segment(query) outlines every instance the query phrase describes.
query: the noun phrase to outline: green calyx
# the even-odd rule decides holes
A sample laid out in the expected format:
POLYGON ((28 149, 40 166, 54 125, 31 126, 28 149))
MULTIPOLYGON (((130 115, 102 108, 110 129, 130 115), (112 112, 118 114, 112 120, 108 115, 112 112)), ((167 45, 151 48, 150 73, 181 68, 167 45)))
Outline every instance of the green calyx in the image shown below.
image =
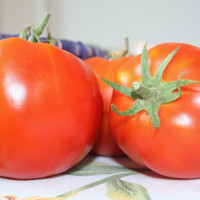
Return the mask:
POLYGON ((147 112, 152 122, 154 129, 158 129, 160 126, 159 109, 162 104, 166 104, 176 100, 181 96, 181 86, 192 84, 199 84, 200 82, 193 81, 189 80, 180 79, 182 75, 182 73, 176 81, 168 82, 162 82, 162 76, 165 69, 180 47, 176 48, 161 64, 153 77, 150 74, 148 62, 148 58, 146 45, 145 45, 142 52, 141 62, 142 68, 142 79, 141 83, 136 81, 132 83, 132 88, 128 88, 107 80, 101 77, 103 81, 109 85, 114 89, 124 94, 134 100, 135 102, 131 108, 123 112, 119 112, 116 108, 114 104, 111 105, 112 109, 116 114, 124 116, 130 116, 135 114, 143 110, 147 112), (179 92, 174 92, 177 88, 179 92))
POLYGON ((130 56, 129 47, 129 40, 127 35, 124 39, 125 45, 125 47, 119 51, 113 52, 108 53, 108 54, 105 58, 109 60, 114 60, 124 57, 130 56))
MULTIPOLYGON (((32 28, 32 25, 25 28, 24 29, 21 33, 20 32, 19 38, 25 39, 25 41, 28 37, 28 41, 36 43, 41 43, 39 36, 43 33, 44 29, 46 26, 50 17, 50 13, 45 13, 45 14, 42 20, 41 21, 36 27, 32 28)), ((48 38, 48 43, 55 44, 56 42, 56 40, 54 39, 48 38)))

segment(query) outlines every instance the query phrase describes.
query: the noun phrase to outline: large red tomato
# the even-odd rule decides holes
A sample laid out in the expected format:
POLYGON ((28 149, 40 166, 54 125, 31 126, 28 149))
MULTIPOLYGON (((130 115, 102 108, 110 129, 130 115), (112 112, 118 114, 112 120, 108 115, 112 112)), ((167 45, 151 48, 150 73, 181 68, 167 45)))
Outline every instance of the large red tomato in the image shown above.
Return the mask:
POLYGON ((110 112, 109 116, 109 120, 112 133, 115 139, 123 151, 131 158, 140 164, 145 166, 158 173, 166 176, 178 178, 200 178, 200 125, 199 121, 200 117, 200 83, 189 81, 186 80, 200 81, 200 48, 188 44, 170 43, 166 43, 157 46, 148 51, 148 60, 145 47, 142 56, 142 69, 141 66, 141 55, 133 58, 124 64, 117 73, 116 82, 118 85, 113 84, 118 91, 114 91, 112 100, 113 108, 110 112), (173 52, 165 61, 165 59, 173 50, 173 52), (175 48, 180 46, 179 50, 175 48))
POLYGON ((107 156, 116 156, 123 155, 123 153, 118 146, 114 140, 110 132, 110 130, 108 122, 108 113, 110 108, 110 104, 113 90, 110 86, 103 82, 100 77, 103 77, 111 81, 114 81, 116 73, 120 66, 124 64, 127 60, 128 60, 132 57, 127 56, 129 57, 123 57, 112 60, 113 59, 109 60, 104 58, 96 57, 90 58, 84 61, 91 67, 91 68, 96 75, 97 79, 99 83, 102 94, 103 100, 103 117, 100 135, 99 135, 98 139, 93 148, 92 151, 97 154, 107 156))
POLYGON ((0 41, 0 105, 1 109, 0 116, 0 176, 21 179, 28 179, 39 178, 57 174, 67 170, 81 160, 90 150, 96 140, 101 122, 102 108, 102 100, 98 84, 95 76, 91 69, 81 60, 73 55, 58 48, 50 44, 32 43, 20 38, 10 38, 0 41))

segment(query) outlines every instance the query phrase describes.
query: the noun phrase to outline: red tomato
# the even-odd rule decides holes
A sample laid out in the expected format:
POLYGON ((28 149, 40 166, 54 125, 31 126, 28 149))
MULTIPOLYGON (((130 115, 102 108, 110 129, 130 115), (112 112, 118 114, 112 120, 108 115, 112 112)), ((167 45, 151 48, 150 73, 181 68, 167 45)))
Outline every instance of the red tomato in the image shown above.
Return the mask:
MULTIPOLYGON (((114 137, 121 149, 132 159, 142 165, 145 166, 158 173, 169 177, 182 178, 200 178, 200 125, 199 121, 200 117, 200 84, 191 84, 181 87, 182 91, 180 98, 169 103, 161 105, 158 114, 160 121, 160 125, 157 129, 153 127, 150 117, 147 112, 143 110, 131 116, 125 116, 119 115, 111 110, 109 116, 110 127, 114 137)), ((165 82, 176 81, 180 74, 185 73, 181 79, 186 79, 196 81, 200 81, 200 48, 188 44, 170 43, 166 43, 157 46, 148 51, 148 60, 151 77, 153 77, 163 61, 176 47, 181 46, 176 54, 166 68, 163 74, 162 81, 165 82)), ((117 72, 116 83, 126 87, 131 88, 134 81, 138 81, 141 82, 141 55, 133 58, 124 64, 122 68, 117 72)), ((125 111, 134 105, 134 100, 127 96, 115 90, 113 94, 112 101, 116 108, 119 112, 125 111)))
POLYGON ((103 115, 103 119, 101 128, 101 132, 98 139, 93 148, 92 151, 97 154, 107 156, 112 156, 123 155, 123 153, 118 146, 114 140, 111 134, 108 122, 108 114, 110 107, 110 105, 113 89, 101 80, 100 76, 101 76, 111 81, 114 81, 115 76, 120 66, 122 65, 132 57, 126 57, 118 58, 114 60, 108 60, 104 58, 96 57, 94 57, 86 60, 85 61, 91 68, 96 75, 97 78, 99 83, 102 94, 103 100, 103 104, 104 110, 103 115))
POLYGON ((96 140, 101 122, 102 110, 102 99, 96 78, 93 72, 84 62, 73 55, 49 44, 33 43, 17 38, 11 38, 0 41, 0 105, 1 109, 0 116, 0 176, 21 179, 31 179, 44 177, 61 173, 70 168, 82 159, 90 150, 96 140))

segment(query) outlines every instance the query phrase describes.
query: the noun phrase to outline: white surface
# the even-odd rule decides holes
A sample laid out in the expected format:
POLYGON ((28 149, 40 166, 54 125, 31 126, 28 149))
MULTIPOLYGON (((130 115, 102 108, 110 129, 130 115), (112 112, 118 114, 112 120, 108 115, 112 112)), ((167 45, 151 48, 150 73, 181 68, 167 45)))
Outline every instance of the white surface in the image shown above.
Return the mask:
MULTIPOLYGON (((53 177, 39 180, 32 180, 24 181, 12 180, 0 178, 0 199, 3 200, 4 195, 13 195, 18 197, 18 200, 21 199, 36 196, 41 197, 39 198, 53 197, 94 182, 113 175, 114 174, 107 174, 87 176, 76 176, 64 174, 57 176, 53 177)), ((130 176, 126 176, 120 179, 129 182, 138 184, 146 188, 152 200, 200 200, 200 179, 190 180, 183 180, 169 179, 156 174, 152 172, 147 170, 130 176)), ((105 184, 101 184, 79 193, 78 195, 68 198, 74 200, 100 200, 109 199, 105 194, 107 189, 105 184)), ((87 157, 86 159, 94 161, 92 162, 97 162, 126 167, 132 167, 136 165, 127 158, 119 158, 95 157, 87 157)), ((37 198, 33 199, 36 200, 37 198)))

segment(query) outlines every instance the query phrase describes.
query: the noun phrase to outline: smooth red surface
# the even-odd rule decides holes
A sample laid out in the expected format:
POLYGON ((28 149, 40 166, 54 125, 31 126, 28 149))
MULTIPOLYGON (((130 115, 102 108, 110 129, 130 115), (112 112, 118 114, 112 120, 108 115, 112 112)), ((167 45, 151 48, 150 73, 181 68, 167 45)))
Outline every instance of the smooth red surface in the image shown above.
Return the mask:
POLYGON ((116 74, 118 70, 124 63, 130 59, 130 57, 126 57, 120 58, 113 60, 108 60, 104 58, 96 57, 88 59, 85 62, 88 64, 96 75, 97 79, 99 83, 102 94, 103 100, 104 109, 103 118, 101 129, 101 132, 96 143, 92 150, 95 153, 100 155, 109 156, 116 156, 123 155, 123 153, 118 146, 114 140, 111 134, 108 122, 108 113, 110 108, 110 104, 113 90, 112 88, 102 81, 100 77, 103 77, 111 81, 114 81, 115 79, 116 74))
MULTIPOLYGON (((159 114, 161 122, 161 127, 155 130, 148 115, 144 110, 133 116, 120 116, 111 111, 109 114, 109 119, 111 130, 115 139, 126 154, 132 159, 140 164, 145 166, 158 173, 167 176, 175 178, 200 178, 200 118, 200 84, 182 86, 182 94, 179 99, 168 104, 162 105, 160 108, 159 114)), ((165 43, 157 46, 148 51, 149 62, 151 75, 153 76, 161 63, 177 46, 182 46, 167 67, 163 75, 163 82, 176 81, 181 73, 186 73, 180 78, 197 81, 200 81, 200 49, 191 45, 174 43, 165 43)), ((116 83, 130 88, 133 81, 141 81, 141 55, 133 58, 123 65, 117 74, 116 83)), ((124 111, 131 107, 134 103, 130 98, 114 90, 112 101, 116 106, 119 111, 124 111)))
POLYGON ((71 54, 49 44, 35 43, 31 43, 25 40, 17 38, 12 38, 0 41, 0 135, 0 176, 21 179, 28 179, 39 178, 48 176, 58 174, 70 168, 78 162, 89 152, 97 138, 102 114, 102 100, 98 84, 95 75, 85 63, 71 54))

